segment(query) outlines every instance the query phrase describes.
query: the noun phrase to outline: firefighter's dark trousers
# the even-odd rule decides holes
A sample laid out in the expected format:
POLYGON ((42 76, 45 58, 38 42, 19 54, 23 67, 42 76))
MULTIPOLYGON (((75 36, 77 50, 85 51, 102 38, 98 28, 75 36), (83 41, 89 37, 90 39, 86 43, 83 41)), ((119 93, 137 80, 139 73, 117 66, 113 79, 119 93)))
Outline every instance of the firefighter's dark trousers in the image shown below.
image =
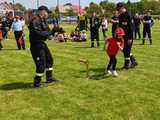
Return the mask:
POLYGON ((144 27, 143 30, 143 39, 142 44, 145 44, 145 39, 147 35, 148 35, 148 37, 151 45, 152 43, 152 39, 151 32, 151 28, 149 27, 144 27))
POLYGON ((100 45, 99 40, 99 30, 97 29, 92 28, 91 31, 91 47, 94 47, 94 42, 95 38, 97 42, 97 47, 101 46, 100 45))
POLYGON ((52 72, 53 60, 52 56, 46 44, 44 43, 45 44, 31 45, 31 53, 34 61, 36 65, 36 76, 42 77, 46 69, 46 74, 48 71, 52 72))
POLYGON ((136 60, 131 52, 133 41, 132 39, 132 41, 129 45, 128 42, 128 38, 125 38, 124 49, 123 50, 125 61, 124 66, 125 68, 129 68, 130 62, 132 63, 130 64, 136 64, 137 63, 136 60))

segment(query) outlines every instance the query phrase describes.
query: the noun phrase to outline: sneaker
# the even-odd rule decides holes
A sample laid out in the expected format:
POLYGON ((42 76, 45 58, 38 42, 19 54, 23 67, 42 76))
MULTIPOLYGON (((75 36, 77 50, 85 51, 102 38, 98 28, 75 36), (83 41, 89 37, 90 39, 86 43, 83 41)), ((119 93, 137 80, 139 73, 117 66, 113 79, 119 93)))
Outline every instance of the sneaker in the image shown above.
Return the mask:
POLYGON ((114 70, 113 72, 112 70, 112 75, 116 77, 118 76, 118 74, 116 70, 114 70))
POLYGON ((110 70, 106 70, 105 73, 106 76, 108 76, 112 75, 112 72, 110 70))

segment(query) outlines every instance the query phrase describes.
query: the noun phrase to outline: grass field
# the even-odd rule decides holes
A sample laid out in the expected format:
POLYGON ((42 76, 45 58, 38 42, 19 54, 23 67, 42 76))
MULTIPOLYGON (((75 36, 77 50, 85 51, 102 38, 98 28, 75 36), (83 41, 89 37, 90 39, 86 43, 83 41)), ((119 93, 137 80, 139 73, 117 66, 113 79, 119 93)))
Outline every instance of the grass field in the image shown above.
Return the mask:
MULTIPOLYGON (((60 82, 50 86, 38 89, 34 89, 32 86, 35 67, 31 57, 29 49, 25 51, 17 51, 16 48, 15 41, 11 39, 3 42, 4 46, 4 50, 0 51, 0 120, 160 120, 160 48, 160 38, 159 34, 160 30, 160 25, 157 21, 153 29, 153 45, 150 47, 148 40, 146 45, 142 46, 140 40, 135 40, 133 50, 133 52, 138 60, 139 66, 135 69, 127 71, 118 71, 120 77, 114 78, 112 77, 106 78, 102 76, 104 70, 108 61, 108 59, 103 50, 103 39, 101 42, 101 48, 97 48, 91 49, 89 40, 87 43, 75 43, 71 42, 63 43, 57 43, 53 41, 47 42, 53 54, 55 66, 54 67, 54 71, 56 78, 60 80, 60 82), (89 60, 90 64, 90 73, 91 79, 86 79, 86 75, 85 66, 77 61, 82 58, 85 58, 89 60)), ((123 66, 123 57, 122 53, 119 53, 118 57, 118 62, 117 69, 123 66)), ((74 30, 74 25, 68 25, 64 24, 63 27, 68 31, 74 30)), ((29 44, 27 39, 27 48, 29 48, 29 44)))

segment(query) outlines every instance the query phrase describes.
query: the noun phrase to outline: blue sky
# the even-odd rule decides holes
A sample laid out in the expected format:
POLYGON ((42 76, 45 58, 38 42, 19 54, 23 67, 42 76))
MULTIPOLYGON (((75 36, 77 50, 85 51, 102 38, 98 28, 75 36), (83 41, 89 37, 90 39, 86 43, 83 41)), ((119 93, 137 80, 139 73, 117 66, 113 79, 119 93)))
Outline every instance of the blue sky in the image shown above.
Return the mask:
MULTIPOLYGON (((25 7, 30 8, 36 8, 37 6, 36 2, 37 0, 15 0, 15 2, 18 2, 24 5, 25 7)), ((40 5, 45 5, 49 7, 49 8, 55 6, 56 6, 57 0, 39 0, 40 1, 40 5)), ((84 8, 84 6, 89 6, 87 5, 91 2, 95 2, 98 3, 103 0, 81 0, 81 4, 84 8)), ((60 2, 60 4, 62 4, 70 2, 74 4, 78 4, 78 0, 59 0, 60 2)), ((117 2, 123 2, 128 0, 110 0, 108 1, 117 2)), ((11 2, 14 0, 0 0, 0 1, 4 1, 11 2)), ((133 2, 139 1, 137 0, 130 0, 133 2)))

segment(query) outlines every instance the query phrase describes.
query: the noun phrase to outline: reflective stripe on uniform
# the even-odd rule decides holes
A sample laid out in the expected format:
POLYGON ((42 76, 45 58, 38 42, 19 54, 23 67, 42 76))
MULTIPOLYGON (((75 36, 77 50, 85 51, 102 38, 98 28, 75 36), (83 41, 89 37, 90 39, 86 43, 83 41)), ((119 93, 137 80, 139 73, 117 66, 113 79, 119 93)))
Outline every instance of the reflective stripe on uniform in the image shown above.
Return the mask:
POLYGON ((42 73, 36 73, 36 76, 42 77, 44 74, 42 73))
POLYGON ((130 60, 130 58, 125 58, 125 60, 130 60))
POLYGON ((52 68, 46 68, 46 71, 52 71, 54 69, 52 68))

